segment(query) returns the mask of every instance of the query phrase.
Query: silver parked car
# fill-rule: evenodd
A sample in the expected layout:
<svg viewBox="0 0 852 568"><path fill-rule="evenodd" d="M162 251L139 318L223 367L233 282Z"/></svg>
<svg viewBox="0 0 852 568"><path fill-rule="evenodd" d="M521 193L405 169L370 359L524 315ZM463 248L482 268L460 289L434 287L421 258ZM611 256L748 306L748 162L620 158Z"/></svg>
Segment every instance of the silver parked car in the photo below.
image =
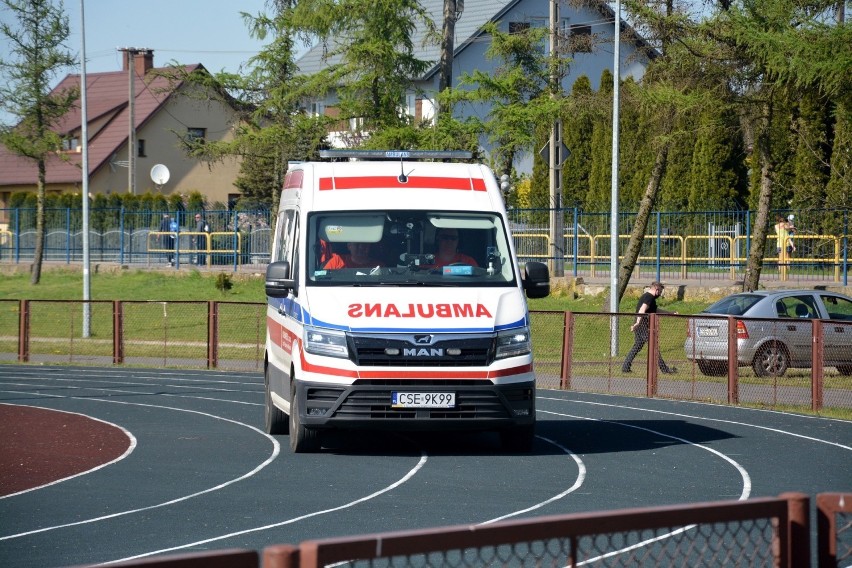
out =
<svg viewBox="0 0 852 568"><path fill-rule="evenodd" d="M708 376L725 376L728 368L728 318L722 316L735 316L738 366L751 366L757 376L781 376L790 368L808 368L812 366L813 319L823 320L823 335L824 367L835 366L841 375L852 375L852 298L840 294L819 290L761 290L753 292L733 294L715 303L689 320L685 350L687 358L695 362L701 372ZM720 316L711 318L702 315Z"/></svg>

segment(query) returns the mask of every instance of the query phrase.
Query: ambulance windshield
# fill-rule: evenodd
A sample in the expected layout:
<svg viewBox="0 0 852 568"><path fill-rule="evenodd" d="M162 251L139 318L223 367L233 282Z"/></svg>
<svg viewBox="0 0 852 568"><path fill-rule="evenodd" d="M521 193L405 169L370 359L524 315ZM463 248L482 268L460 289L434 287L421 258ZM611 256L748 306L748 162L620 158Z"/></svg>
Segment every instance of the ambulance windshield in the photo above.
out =
<svg viewBox="0 0 852 568"><path fill-rule="evenodd" d="M492 213L456 212L411 210L363 211L316 212L308 217L308 285L327 286L365 285L370 286L515 286L516 280L507 233L501 218Z"/></svg>

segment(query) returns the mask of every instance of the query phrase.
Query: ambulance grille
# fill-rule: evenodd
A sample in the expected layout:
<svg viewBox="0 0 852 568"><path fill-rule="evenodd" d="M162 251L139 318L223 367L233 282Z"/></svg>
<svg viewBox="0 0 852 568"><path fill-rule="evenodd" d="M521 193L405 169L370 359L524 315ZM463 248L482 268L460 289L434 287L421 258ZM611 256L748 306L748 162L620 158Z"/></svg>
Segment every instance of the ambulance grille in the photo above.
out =
<svg viewBox="0 0 852 568"><path fill-rule="evenodd" d="M359 366L400 367L462 367L487 366L493 362L494 349L493 344L494 340L492 336L457 339L440 340L424 345L403 339L391 339L379 337L352 336L350 348L351 360ZM452 349L459 349L459 354L449 354Z"/></svg>
<svg viewBox="0 0 852 568"><path fill-rule="evenodd" d="M456 390L456 407L451 409L396 409L391 407L391 390L361 390L351 392L335 411L334 417L342 419L385 419L389 420L412 419L436 420L445 419L457 420L461 419L480 420L501 419L510 418L509 413L494 391L482 390Z"/></svg>

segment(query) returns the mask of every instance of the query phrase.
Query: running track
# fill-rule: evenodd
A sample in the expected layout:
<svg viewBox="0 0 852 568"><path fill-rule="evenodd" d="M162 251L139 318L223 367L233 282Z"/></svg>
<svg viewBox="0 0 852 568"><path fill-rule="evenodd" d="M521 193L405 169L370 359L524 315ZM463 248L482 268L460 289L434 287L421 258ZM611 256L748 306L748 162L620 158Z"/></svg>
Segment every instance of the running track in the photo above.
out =
<svg viewBox="0 0 852 568"><path fill-rule="evenodd" d="M270 437L263 433L263 379L257 374L162 370L0 365L0 565L8 568L102 563L172 553L229 548L255 548L316 538L456 524L473 524L552 514L778 495L785 491L819 492L852 490L852 422L702 404L552 391L539 391L537 442L531 455L506 455L495 434L402 437L395 434L343 434L329 438L329 447L320 454L290 455L286 436Z"/></svg>

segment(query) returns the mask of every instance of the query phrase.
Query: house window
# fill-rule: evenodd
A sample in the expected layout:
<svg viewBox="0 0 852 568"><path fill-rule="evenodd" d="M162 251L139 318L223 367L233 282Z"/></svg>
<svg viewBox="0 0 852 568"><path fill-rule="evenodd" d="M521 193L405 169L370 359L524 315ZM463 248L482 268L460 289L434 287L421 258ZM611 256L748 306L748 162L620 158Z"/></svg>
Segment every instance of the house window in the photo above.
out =
<svg viewBox="0 0 852 568"><path fill-rule="evenodd" d="M62 150L68 152L80 152L80 145L79 138L75 136L69 136L62 139Z"/></svg>
<svg viewBox="0 0 852 568"><path fill-rule="evenodd" d="M145 144L145 140L143 139L138 139L137 142L137 156L140 157L146 157Z"/></svg>
<svg viewBox="0 0 852 568"><path fill-rule="evenodd" d="M204 142L206 138L206 128L193 127L189 127L187 130L187 141L191 143L196 142Z"/></svg>
<svg viewBox="0 0 852 568"><path fill-rule="evenodd" d="M591 30L591 26L585 25L571 25L569 39L570 51L573 53L592 53L593 39Z"/></svg>
<svg viewBox="0 0 852 568"><path fill-rule="evenodd" d="M406 116L416 118L417 104L416 95L412 93L408 93L402 97L402 105L401 112L402 116Z"/></svg>
<svg viewBox="0 0 852 568"><path fill-rule="evenodd" d="M531 25L529 22L509 22L509 34L515 34L522 33L530 29Z"/></svg>
<svg viewBox="0 0 852 568"><path fill-rule="evenodd" d="M308 115L312 117L320 117L325 116L325 103L320 101L317 101L309 103L307 110Z"/></svg>

